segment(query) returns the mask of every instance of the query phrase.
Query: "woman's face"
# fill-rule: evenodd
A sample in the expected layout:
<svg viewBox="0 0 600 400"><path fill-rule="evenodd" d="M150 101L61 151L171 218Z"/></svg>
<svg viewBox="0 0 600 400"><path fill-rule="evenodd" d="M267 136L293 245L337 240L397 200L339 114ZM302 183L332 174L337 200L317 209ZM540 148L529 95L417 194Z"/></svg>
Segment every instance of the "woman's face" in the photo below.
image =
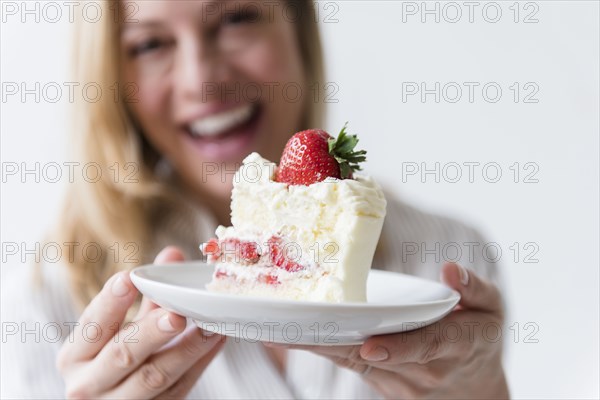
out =
<svg viewBox="0 0 600 400"><path fill-rule="evenodd" d="M266 158L277 161L287 139L299 126L304 110L302 98L298 98L297 87L307 92L294 23L286 17L284 5L252 1L212 1L167 0L122 2L123 22L121 28L121 70L125 92L132 92L133 101L128 101L129 108L150 143L169 160L191 190L218 202L230 195L233 174L245 156L255 150Z"/></svg>

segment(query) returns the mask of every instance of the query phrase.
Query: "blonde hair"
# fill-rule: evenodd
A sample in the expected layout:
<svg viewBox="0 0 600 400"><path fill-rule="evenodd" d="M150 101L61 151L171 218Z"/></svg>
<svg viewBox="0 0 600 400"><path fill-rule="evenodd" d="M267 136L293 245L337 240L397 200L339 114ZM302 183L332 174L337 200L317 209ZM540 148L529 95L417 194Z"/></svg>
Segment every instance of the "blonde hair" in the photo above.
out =
<svg viewBox="0 0 600 400"><path fill-rule="evenodd" d="M80 247L90 243L100 250L100 257L90 258L81 251L74 251L67 263L74 297L81 308L87 305L111 275L151 261L153 248L151 235L159 215L167 215L183 206L168 185L175 184L161 181L155 174L156 164L160 158L134 126L121 95L113 96L121 84L118 65L120 51L118 22L113 18L115 6L120 6L116 0L106 0L96 3L101 7L103 17L95 23L79 21L76 26L74 61L75 80L82 85L90 83L101 88L102 94L97 102L81 101L76 103L74 109L74 125L72 131L72 152L81 166L89 166L88 171L100 170L102 174L98 180L73 183L69 188L57 229L53 235L59 243L78 243ZM295 23L298 41L307 83L323 84L323 65L318 27L314 17L314 9L311 0L293 1L300 10L299 17ZM313 102L310 96L305 96L303 126L297 128L318 127L322 124L323 108L321 103ZM134 246L141 257L127 261L123 256L113 257L115 250L123 250L124 245ZM135 182L126 182L122 176L136 168ZM117 173L120 179L114 179Z"/></svg>

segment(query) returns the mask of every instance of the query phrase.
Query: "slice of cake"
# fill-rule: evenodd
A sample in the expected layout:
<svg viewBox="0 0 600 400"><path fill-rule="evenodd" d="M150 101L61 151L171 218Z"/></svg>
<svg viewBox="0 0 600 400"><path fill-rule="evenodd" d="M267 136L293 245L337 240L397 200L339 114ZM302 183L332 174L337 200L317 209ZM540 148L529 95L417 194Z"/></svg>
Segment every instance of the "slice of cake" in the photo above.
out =
<svg viewBox="0 0 600 400"><path fill-rule="evenodd" d="M288 141L278 167L255 152L247 156L234 178L231 206L231 227L218 226L215 238L200 246L210 263L216 264L214 276L207 288L212 291L314 301L337 302L366 301L366 282L386 211L386 201L379 185L370 177L353 174L361 168L357 164L365 160L365 151L353 151L358 140L355 135L346 135L345 126L336 140L322 130L310 130L297 133Z"/></svg>

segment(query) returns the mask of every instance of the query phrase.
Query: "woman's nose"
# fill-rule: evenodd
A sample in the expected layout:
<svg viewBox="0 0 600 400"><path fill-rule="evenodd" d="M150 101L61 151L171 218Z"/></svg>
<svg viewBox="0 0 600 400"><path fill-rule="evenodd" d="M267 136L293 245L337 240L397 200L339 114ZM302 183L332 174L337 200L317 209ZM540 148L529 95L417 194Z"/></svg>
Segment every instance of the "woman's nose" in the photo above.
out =
<svg viewBox="0 0 600 400"><path fill-rule="evenodd" d="M174 80L178 91L183 99L205 102L218 101L218 96L223 92L223 87L227 85L229 75L229 70L227 65L217 52L206 46L202 46L198 41L190 41L187 43L182 43L178 54Z"/></svg>

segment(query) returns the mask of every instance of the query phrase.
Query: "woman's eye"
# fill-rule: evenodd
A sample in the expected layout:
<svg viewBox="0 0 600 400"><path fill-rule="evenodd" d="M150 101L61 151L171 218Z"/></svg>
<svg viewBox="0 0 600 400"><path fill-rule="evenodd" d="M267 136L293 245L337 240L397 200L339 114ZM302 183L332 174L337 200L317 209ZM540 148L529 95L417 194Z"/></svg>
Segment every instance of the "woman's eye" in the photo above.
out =
<svg viewBox="0 0 600 400"><path fill-rule="evenodd" d="M256 11L247 10L243 11L238 11L230 13L224 14L223 21L225 25L239 25L241 24L257 22L259 18L259 14Z"/></svg>
<svg viewBox="0 0 600 400"><path fill-rule="evenodd" d="M139 44L134 46L130 51L130 55L134 57L151 52L157 50L166 45L167 44L157 38L153 38L142 42Z"/></svg>

